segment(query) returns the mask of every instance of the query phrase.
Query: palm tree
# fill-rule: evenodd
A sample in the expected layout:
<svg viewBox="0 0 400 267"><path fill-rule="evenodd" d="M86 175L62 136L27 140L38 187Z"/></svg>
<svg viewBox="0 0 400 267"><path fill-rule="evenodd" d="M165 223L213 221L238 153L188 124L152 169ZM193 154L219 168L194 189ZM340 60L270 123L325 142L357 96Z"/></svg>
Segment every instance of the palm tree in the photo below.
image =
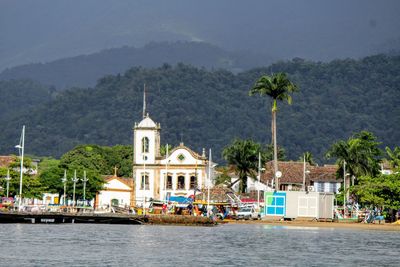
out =
<svg viewBox="0 0 400 267"><path fill-rule="evenodd" d="M290 105L292 101L291 93L298 91L298 87L288 79L286 73L277 73L270 76L265 75L259 78L249 92L250 95L258 94L262 96L268 95L272 100L272 118L271 123L272 139L274 147L274 173L276 174L278 170L278 165L277 160L278 154L277 150L276 123L277 104L278 100L285 101ZM275 190L279 190L279 186L277 178L275 174Z"/></svg>
<svg viewBox="0 0 400 267"><path fill-rule="evenodd" d="M308 163L312 166L315 166L316 164L313 157L312 153L308 151L306 151L303 155L299 157L299 161L304 161Z"/></svg>
<svg viewBox="0 0 400 267"><path fill-rule="evenodd" d="M365 131L360 131L362 132L356 133L347 140L341 140L333 144L326 154L326 158L336 158L339 166L338 173L342 174L344 162L346 163L346 170L354 180L358 177L365 175L368 175L373 177L379 173L379 158L382 153L379 147L380 143L376 141L376 137L372 133Z"/></svg>
<svg viewBox="0 0 400 267"><path fill-rule="evenodd" d="M385 147L388 158L388 160L390 164L393 169L397 169L400 168L400 147L394 147L394 148L392 151L389 147Z"/></svg>
<svg viewBox="0 0 400 267"><path fill-rule="evenodd" d="M223 150L223 156L226 161L235 169L235 173L240 177L229 185L231 187L238 182L240 182L240 192L245 194L247 187L247 177L251 177L254 179L256 178L258 167L258 154L261 149L261 146L251 140L241 140L237 139L230 145Z"/></svg>

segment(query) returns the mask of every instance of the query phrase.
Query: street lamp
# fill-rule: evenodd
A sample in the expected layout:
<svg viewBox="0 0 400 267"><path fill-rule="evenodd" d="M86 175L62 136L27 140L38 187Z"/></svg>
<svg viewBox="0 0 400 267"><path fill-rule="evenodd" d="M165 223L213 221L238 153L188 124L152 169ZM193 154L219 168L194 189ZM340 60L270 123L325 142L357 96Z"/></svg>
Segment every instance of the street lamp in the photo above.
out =
<svg viewBox="0 0 400 267"><path fill-rule="evenodd" d="M212 163L212 151L213 150L209 149L209 161L208 172L208 176L207 197L207 217L211 216L210 215L210 196L211 178L213 168L217 166L219 164Z"/></svg>
<svg viewBox="0 0 400 267"><path fill-rule="evenodd" d="M85 193L86 189L86 183L88 180L86 176L86 169L84 172L84 178L82 179L83 183L83 192L84 206L86 203L86 193L85 195L86 191Z"/></svg>
<svg viewBox="0 0 400 267"><path fill-rule="evenodd" d="M261 152L259 152L258 160L259 158L258 165L258 175L257 179L258 177L257 189L258 193L257 196L258 208L260 211L260 183L261 175L261 171L264 171L265 169L266 168L261 168Z"/></svg>
<svg viewBox="0 0 400 267"><path fill-rule="evenodd" d="M73 205L75 208L75 196L76 182L79 180L76 176L76 169L74 172L74 178L72 179L73 183Z"/></svg>
<svg viewBox="0 0 400 267"><path fill-rule="evenodd" d="M304 154L303 163L303 178L302 191L309 191L307 190L306 189L306 175L310 173L310 171L308 170L306 170L306 163L305 156Z"/></svg>
<svg viewBox="0 0 400 267"><path fill-rule="evenodd" d="M9 183L11 179L10 175L9 174L9 168L7 171L7 177L5 179L7 182L6 189L7 195L7 199L9 196Z"/></svg>
<svg viewBox="0 0 400 267"><path fill-rule="evenodd" d="M24 149L25 130L25 125L23 125L22 131L19 144L14 147L19 150L20 160L20 179L19 198L19 210L21 210L22 202L22 191L23 173L23 167Z"/></svg>
<svg viewBox="0 0 400 267"><path fill-rule="evenodd" d="M343 218L345 217L346 205L347 200L346 187L346 176L351 175L348 173L346 173L346 162L344 159L343 164L343 202L344 200L343 207Z"/></svg>
<svg viewBox="0 0 400 267"><path fill-rule="evenodd" d="M64 170L64 176L61 180L64 186L63 202L64 205L66 205L66 189L67 179L66 170Z"/></svg>

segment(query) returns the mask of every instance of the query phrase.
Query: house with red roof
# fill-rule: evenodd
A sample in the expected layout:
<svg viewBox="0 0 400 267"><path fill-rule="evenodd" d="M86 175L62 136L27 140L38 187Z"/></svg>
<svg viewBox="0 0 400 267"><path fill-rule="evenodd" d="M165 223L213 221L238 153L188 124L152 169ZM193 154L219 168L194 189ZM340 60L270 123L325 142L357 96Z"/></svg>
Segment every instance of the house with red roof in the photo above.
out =
<svg viewBox="0 0 400 267"><path fill-rule="evenodd" d="M307 162L304 169L304 162L284 161L278 161L278 170L283 174L279 179L279 191L300 191L303 187L303 182L308 191L337 193L343 180L336 177L337 165L312 166ZM274 177L273 161L265 163L265 170L261 176L261 181L266 184L271 185Z"/></svg>

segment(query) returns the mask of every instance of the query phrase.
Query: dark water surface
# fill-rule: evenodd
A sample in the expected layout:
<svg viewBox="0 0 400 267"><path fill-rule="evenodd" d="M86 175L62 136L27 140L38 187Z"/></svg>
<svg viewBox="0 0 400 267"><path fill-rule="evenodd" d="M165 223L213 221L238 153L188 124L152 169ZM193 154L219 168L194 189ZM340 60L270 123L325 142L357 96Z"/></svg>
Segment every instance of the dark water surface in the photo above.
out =
<svg viewBox="0 0 400 267"><path fill-rule="evenodd" d="M357 230L309 227L294 227L259 225L225 225L214 227L154 226L124 225L59 224L61 225L0 224L1 253L0 266L218 266L400 266L400 232Z"/></svg>

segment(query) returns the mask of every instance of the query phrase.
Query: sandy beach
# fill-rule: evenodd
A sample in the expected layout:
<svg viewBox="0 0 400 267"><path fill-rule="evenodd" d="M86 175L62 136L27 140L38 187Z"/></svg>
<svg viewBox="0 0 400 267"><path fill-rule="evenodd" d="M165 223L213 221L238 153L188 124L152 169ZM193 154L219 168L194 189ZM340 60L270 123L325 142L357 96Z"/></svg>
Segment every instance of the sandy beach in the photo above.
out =
<svg viewBox="0 0 400 267"><path fill-rule="evenodd" d="M274 226L310 227L336 228L341 228L361 230L369 230L390 231L400 231L400 224L383 223L379 224L351 223L326 222L304 221L278 221L256 220L229 220L225 223L234 224L262 224Z"/></svg>

